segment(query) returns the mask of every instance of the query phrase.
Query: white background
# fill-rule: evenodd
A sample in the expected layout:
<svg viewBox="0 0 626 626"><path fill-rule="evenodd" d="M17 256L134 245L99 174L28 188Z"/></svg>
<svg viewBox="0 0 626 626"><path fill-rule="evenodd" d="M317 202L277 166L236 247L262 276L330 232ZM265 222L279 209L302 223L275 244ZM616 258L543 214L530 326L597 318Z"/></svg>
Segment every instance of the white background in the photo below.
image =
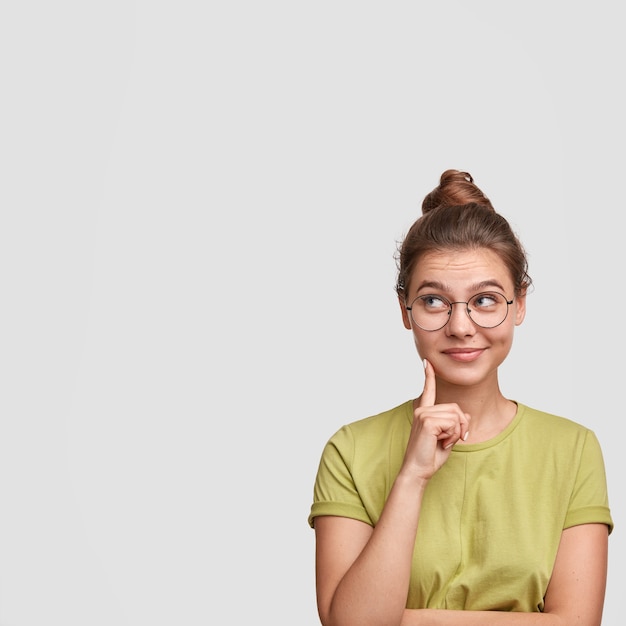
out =
<svg viewBox="0 0 626 626"><path fill-rule="evenodd" d="M421 392L422 374L410 335L403 329L394 293L396 244L419 213L420 202L446 168L466 169L519 233L528 250L535 288L501 381L508 397L577 420L594 429L604 449L615 528L612 538L604 625L622 625L625 564L622 437L624 328L623 247L625 103L623 77L626 48L619 2L424 2L111 0L7 1L0 11L1 112L0 173L2 321L0 419L0 626L318 625L314 594L314 534L306 523L318 460L324 443L340 425L393 406Z"/></svg>

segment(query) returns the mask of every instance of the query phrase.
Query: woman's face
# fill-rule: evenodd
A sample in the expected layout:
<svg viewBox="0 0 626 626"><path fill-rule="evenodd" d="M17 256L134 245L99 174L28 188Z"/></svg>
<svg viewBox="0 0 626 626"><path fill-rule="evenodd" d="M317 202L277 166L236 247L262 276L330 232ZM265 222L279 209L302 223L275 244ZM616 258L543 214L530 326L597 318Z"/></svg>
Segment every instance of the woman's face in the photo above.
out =
<svg viewBox="0 0 626 626"><path fill-rule="evenodd" d="M525 315L525 296L515 297L513 282L507 268L496 253L487 249L435 252L426 254L416 265L408 283L406 303L400 301L405 328L412 330L416 347L421 358L430 360L439 378L456 385L475 385L493 375L509 353L512 344L515 326L521 324ZM475 295L486 292L496 292L505 296L507 301L513 301L503 322L492 328L483 328L470 319L465 302L471 301ZM442 312L444 327L430 332L417 326L406 306L411 307L417 297L427 295L426 306L430 311L434 307L445 307L444 300L460 304L453 304L449 319ZM477 300L475 304L489 303L489 298ZM469 306L474 310L480 307Z"/></svg>

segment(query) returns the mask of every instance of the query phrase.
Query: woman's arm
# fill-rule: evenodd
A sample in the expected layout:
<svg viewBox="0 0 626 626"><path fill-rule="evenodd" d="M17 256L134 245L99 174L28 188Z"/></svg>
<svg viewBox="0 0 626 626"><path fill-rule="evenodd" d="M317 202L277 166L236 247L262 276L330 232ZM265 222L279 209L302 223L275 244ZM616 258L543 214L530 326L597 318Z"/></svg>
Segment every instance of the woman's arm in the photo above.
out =
<svg viewBox="0 0 626 626"><path fill-rule="evenodd" d="M544 613L532 613L483 611L415 610L406 609L400 626L600 626L605 596L608 556L608 530L605 524L585 524L569 528L563 531L551 579L546 593Z"/></svg>
<svg viewBox="0 0 626 626"><path fill-rule="evenodd" d="M316 582L318 611L323 626L376 626L399 625L405 608L411 569L411 564L423 491L399 477L394 484L378 524L373 528L367 524L353 519L329 516L317 517L314 522L316 541Z"/></svg>
<svg viewBox="0 0 626 626"><path fill-rule="evenodd" d="M585 524L572 527L563 531L552 575L545 598L544 612L563 616L569 626L600 626L605 595L608 558L608 527L603 524Z"/></svg>
<svg viewBox="0 0 626 626"><path fill-rule="evenodd" d="M430 363L425 362L425 383L418 407L415 411L403 464L393 484L380 516L374 528L360 521L331 516L317 517L314 522L316 537L316 578L318 609L323 626L400 626L406 605L415 540L424 491L430 479L449 457L451 447L460 439L466 437L470 418L455 404L435 405L436 393L435 373Z"/></svg>
<svg viewBox="0 0 626 626"><path fill-rule="evenodd" d="M316 537L316 578L318 609L323 626L399 626L405 610L416 534L424 492L430 479L449 457L452 445L467 436L470 417L455 404L436 404L436 376L431 364L425 361L425 375L424 388L414 415L403 464L392 486L380 516L374 528L360 521L331 516L317 517L314 522Z"/></svg>

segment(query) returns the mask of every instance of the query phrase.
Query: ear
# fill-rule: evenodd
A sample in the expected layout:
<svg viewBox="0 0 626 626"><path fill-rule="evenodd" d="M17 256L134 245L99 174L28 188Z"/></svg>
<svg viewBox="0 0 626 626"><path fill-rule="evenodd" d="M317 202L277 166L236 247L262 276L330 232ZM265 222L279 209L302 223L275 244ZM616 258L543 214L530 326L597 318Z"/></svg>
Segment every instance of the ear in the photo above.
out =
<svg viewBox="0 0 626 626"><path fill-rule="evenodd" d="M403 296L398 296L398 299L401 310L404 327L409 330L412 328L411 323L410 316L409 318L410 312L406 308L405 300L404 300Z"/></svg>
<svg viewBox="0 0 626 626"><path fill-rule="evenodd" d="M523 294L515 298L515 325L518 326L522 323L525 317L526 311L526 291Z"/></svg>

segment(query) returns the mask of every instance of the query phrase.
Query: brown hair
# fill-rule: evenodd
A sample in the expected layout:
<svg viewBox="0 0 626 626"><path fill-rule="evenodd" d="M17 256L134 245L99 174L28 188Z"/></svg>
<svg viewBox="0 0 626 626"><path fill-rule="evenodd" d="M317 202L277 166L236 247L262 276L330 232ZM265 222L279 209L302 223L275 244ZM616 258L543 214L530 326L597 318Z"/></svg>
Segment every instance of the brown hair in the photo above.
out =
<svg viewBox="0 0 626 626"><path fill-rule="evenodd" d="M422 205L422 216L415 221L399 246L396 257L398 271L396 290L398 296L405 297L409 279L418 260L427 253L435 251L486 248L494 251L508 268L514 283L515 295L523 295L533 282L527 272L528 266L525 250L507 220L496 212L490 201L474 183L472 176L466 172L451 169L443 172L438 186L425 196Z"/></svg>

